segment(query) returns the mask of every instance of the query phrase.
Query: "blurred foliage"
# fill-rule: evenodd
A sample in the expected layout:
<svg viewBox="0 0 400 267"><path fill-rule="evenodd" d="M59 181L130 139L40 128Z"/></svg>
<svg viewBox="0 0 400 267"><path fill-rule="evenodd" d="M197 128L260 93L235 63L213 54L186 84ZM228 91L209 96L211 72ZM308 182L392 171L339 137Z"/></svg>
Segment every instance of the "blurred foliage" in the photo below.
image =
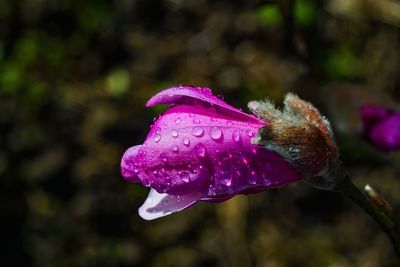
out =
<svg viewBox="0 0 400 267"><path fill-rule="evenodd" d="M256 12L256 16L260 19L259 20L267 24L268 25L274 25L279 24L282 22L282 18L281 13L278 6L275 4L273 5L265 5L258 8Z"/></svg>
<svg viewBox="0 0 400 267"><path fill-rule="evenodd" d="M197 0L92 0L78 1L56 0L2 0L0 8L0 137L1 215L6 246L1 252L2 266L322 266L397 266L389 242L374 223L356 207L335 194L314 191L301 183L247 197L238 197L220 204L203 203L181 213L153 222L142 221L136 211L146 197L147 189L123 181L119 173L119 161L124 150L143 141L154 116L163 111L166 107L144 108L146 100L159 90L175 84L193 84L210 87L235 106L244 108L248 100L268 97L279 103L286 92L293 91L315 103L333 119L344 158L356 183L373 185L393 203L396 214L400 215L400 153L385 154L368 145L360 135L358 122L340 123L355 115L357 108L367 98L362 94L350 94L354 85L367 95L384 95L396 104L400 97L400 45L400 2L391 0L374 1L366 0L293 1Z"/></svg>
<svg viewBox="0 0 400 267"><path fill-rule="evenodd" d="M299 0L294 2L294 11L295 21L298 25L306 27L309 26L311 27L316 22L317 18L317 11L314 3L310 0Z"/></svg>

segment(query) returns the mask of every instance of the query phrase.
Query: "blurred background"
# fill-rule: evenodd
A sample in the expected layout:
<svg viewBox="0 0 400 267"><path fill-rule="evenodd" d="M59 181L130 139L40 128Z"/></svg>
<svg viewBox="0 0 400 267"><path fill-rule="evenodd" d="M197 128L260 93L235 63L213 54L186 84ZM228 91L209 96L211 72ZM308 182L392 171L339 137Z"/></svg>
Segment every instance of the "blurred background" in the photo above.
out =
<svg viewBox="0 0 400 267"><path fill-rule="evenodd" d="M400 153L379 151L362 136L357 108L367 102L399 109L400 95L400 0L335 0L323 1L301 0L264 1L260 0L113 0L2 0L0 7L0 193L1 235L4 246L1 252L1 266L260 266L317 266L346 267L398 266L389 241L373 221L356 206L334 193L318 191L302 183L249 196L239 196L221 204L201 203L183 212L154 221L144 221L136 214L149 189L123 181L118 170L122 153L129 147L143 142L154 117L166 107L144 109L145 102L159 90L178 84L191 84L210 87L234 106L245 109L248 100L269 98L280 104L285 93L292 91L313 102L332 120L344 160L355 183L359 186L370 183L392 203L395 214L400 218Z"/></svg>

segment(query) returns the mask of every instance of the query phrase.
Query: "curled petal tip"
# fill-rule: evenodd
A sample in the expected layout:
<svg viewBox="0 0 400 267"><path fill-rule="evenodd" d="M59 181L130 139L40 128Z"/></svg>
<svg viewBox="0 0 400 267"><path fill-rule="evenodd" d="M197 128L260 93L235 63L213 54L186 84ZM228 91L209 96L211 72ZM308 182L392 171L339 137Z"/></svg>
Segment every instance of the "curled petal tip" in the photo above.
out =
<svg viewBox="0 0 400 267"><path fill-rule="evenodd" d="M140 182L140 180L137 174L138 174L138 170L135 165L135 159L141 147L141 145L137 145L127 149L123 156L121 160L120 166L121 174L125 180L135 183L136 182Z"/></svg>
<svg viewBox="0 0 400 267"><path fill-rule="evenodd" d="M150 98L148 102L146 103L146 107L151 107L164 104L171 105L199 105L205 107L213 107L221 113L239 120L246 120L246 121L259 123L263 121L236 108L228 104L218 97L213 95L210 88L203 88L191 86L179 86L169 88L162 91Z"/></svg>
<svg viewBox="0 0 400 267"><path fill-rule="evenodd" d="M155 190L151 189L147 198L144 203L139 209L139 214L143 219L148 220L152 220L169 215L176 212L180 211L196 203L201 197L201 193L197 192L192 193L187 195L179 196L174 196L163 193L159 193Z"/></svg>

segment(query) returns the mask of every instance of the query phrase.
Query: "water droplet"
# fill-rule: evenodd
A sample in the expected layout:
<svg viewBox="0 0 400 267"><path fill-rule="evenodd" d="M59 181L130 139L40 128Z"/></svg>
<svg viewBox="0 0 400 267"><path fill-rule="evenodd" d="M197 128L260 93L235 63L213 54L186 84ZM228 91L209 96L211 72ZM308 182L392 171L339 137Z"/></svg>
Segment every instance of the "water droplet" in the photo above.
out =
<svg viewBox="0 0 400 267"><path fill-rule="evenodd" d="M153 172L154 175L157 175L158 173L157 169L156 171L155 169Z"/></svg>
<svg viewBox="0 0 400 267"><path fill-rule="evenodd" d="M185 146L189 146L190 144L190 142L188 138L186 137L183 138L183 143Z"/></svg>
<svg viewBox="0 0 400 267"><path fill-rule="evenodd" d="M236 131L236 130L232 133L232 137L233 141L238 142L239 142L241 137L239 131Z"/></svg>
<svg viewBox="0 0 400 267"><path fill-rule="evenodd" d="M231 186L232 182L232 177L228 176L224 176L226 177L222 177L222 180L221 178L220 183L226 186ZM225 175L227 174L222 174Z"/></svg>
<svg viewBox="0 0 400 267"><path fill-rule="evenodd" d="M193 123L198 124L200 123L200 119L196 118L194 118L193 121Z"/></svg>
<svg viewBox="0 0 400 267"><path fill-rule="evenodd" d="M249 137L253 137L254 136L254 132L250 130L247 130L246 133Z"/></svg>
<svg viewBox="0 0 400 267"><path fill-rule="evenodd" d="M221 139L223 135L221 129L218 127L212 127L209 133L209 134L212 139L217 140Z"/></svg>
<svg viewBox="0 0 400 267"><path fill-rule="evenodd" d="M165 162L163 163L167 162L167 157L165 153L161 153L159 156L159 159L163 162Z"/></svg>
<svg viewBox="0 0 400 267"><path fill-rule="evenodd" d="M184 183L188 183L190 180L190 174L187 172L181 172L180 175L180 177Z"/></svg>
<svg viewBox="0 0 400 267"><path fill-rule="evenodd" d="M205 157L206 153L206 149L204 145L200 143L196 145L194 149L195 153L200 157Z"/></svg>
<svg viewBox="0 0 400 267"><path fill-rule="evenodd" d="M192 135L198 137L199 137L203 136L204 132L204 130L200 127L194 127L192 130Z"/></svg>
<svg viewBox="0 0 400 267"><path fill-rule="evenodd" d="M144 179L143 178L142 183L144 186L149 186L151 184L149 180L148 179Z"/></svg>
<svg viewBox="0 0 400 267"><path fill-rule="evenodd" d="M175 121L176 124L182 123L180 122L182 121L181 118L178 117Z"/></svg>
<svg viewBox="0 0 400 267"><path fill-rule="evenodd" d="M253 148L252 151L253 154L257 154L257 149L255 148Z"/></svg>
<svg viewBox="0 0 400 267"><path fill-rule="evenodd" d="M135 175L136 174L140 173L139 172L139 171L136 167L134 170Z"/></svg>
<svg viewBox="0 0 400 267"><path fill-rule="evenodd" d="M161 138L161 135L157 134L153 137L154 142L159 142Z"/></svg>
<svg viewBox="0 0 400 267"><path fill-rule="evenodd" d="M229 126L233 125L232 121L228 120L226 122L228 126Z"/></svg>
<svg viewBox="0 0 400 267"><path fill-rule="evenodd" d="M249 164L247 163L249 163L247 158L243 156L242 158L242 162L247 165Z"/></svg>
<svg viewBox="0 0 400 267"><path fill-rule="evenodd" d="M167 186L163 184L159 184L155 186L155 190L156 188L158 192L163 193L166 191L167 187Z"/></svg>
<svg viewBox="0 0 400 267"><path fill-rule="evenodd" d="M237 177L241 177L242 174L240 170L236 170L235 175L236 173Z"/></svg>
<svg viewBox="0 0 400 267"><path fill-rule="evenodd" d="M189 113L189 117L195 117L195 114L193 113Z"/></svg>
<svg viewBox="0 0 400 267"><path fill-rule="evenodd" d="M224 100L224 96L221 94L218 94L215 96L221 100Z"/></svg>
<svg viewBox="0 0 400 267"><path fill-rule="evenodd" d="M206 94L210 94L208 95L212 94L212 92L210 88L202 88L202 91Z"/></svg>
<svg viewBox="0 0 400 267"><path fill-rule="evenodd" d="M177 136L179 135L177 130L173 129L172 131L171 129L171 135L175 138L179 137Z"/></svg>
<svg viewBox="0 0 400 267"><path fill-rule="evenodd" d="M211 121L216 122L218 121L217 118L213 117L211 117Z"/></svg>
<svg viewBox="0 0 400 267"><path fill-rule="evenodd" d="M174 145L172 148L173 151L177 153L179 150L177 145Z"/></svg>
<svg viewBox="0 0 400 267"><path fill-rule="evenodd" d="M248 179L249 184L256 184L257 182L257 175L256 171L251 171L249 176Z"/></svg>

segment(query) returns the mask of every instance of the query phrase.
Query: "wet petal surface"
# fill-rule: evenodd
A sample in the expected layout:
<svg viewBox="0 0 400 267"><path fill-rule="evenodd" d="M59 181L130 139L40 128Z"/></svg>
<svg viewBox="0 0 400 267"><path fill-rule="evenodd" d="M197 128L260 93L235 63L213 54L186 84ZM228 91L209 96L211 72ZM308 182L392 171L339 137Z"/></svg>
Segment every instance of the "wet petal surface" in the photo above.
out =
<svg viewBox="0 0 400 267"><path fill-rule="evenodd" d="M265 188L282 186L301 178L285 160L274 152L263 149L251 143L251 139L255 136L258 129L265 124L237 121L233 120L227 115L215 112L212 108L181 105L171 108L156 121L143 146L140 150L136 159L140 167L139 175L145 185L153 188L160 193L166 193L174 195L183 195L197 190L204 193L203 198L207 199L211 196L217 197L221 195L242 193L248 188ZM177 118L181 119L179 124L175 123Z"/></svg>

